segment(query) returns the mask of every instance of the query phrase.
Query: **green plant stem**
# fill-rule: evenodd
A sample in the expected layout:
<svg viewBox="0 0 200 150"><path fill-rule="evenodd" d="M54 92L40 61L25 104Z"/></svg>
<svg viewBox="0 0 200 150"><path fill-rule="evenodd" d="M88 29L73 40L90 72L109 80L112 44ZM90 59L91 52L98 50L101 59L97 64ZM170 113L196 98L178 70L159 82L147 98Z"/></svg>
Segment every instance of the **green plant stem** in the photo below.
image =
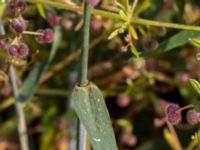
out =
<svg viewBox="0 0 200 150"><path fill-rule="evenodd" d="M85 0L84 5L84 14L83 18L84 22L83 27L83 31L82 35L83 37L81 57L80 72L80 80L79 82L80 86L86 86L84 85L88 84L87 73L88 75L88 59L89 47L89 43L90 25L90 6ZM86 144L87 140L86 136L86 132L85 128L81 122L79 120L78 123L78 131L77 146L77 150L86 150L87 145Z"/></svg>
<svg viewBox="0 0 200 150"><path fill-rule="evenodd" d="M88 82L87 76L88 70L88 58L89 46L89 42L90 26L90 5L86 3L85 4L84 15L83 19L84 19L83 31L82 35L83 37L81 57L81 61L80 76L80 86L83 86L87 84Z"/></svg>
<svg viewBox="0 0 200 150"><path fill-rule="evenodd" d="M171 133L171 135L172 133L175 139L175 143L176 141L177 147L178 149L176 150L183 150L182 146L181 145L175 130L173 125L167 120L166 121L167 125Z"/></svg>
<svg viewBox="0 0 200 150"><path fill-rule="evenodd" d="M28 141L27 130L26 126L25 115L23 109L23 104L19 101L17 97L18 97L18 91L17 87L16 82L14 71L14 69L12 65L11 65L9 69L9 74L10 78L13 91L15 100L15 107L16 109L18 122L17 125L19 136L21 148L23 150L29 150Z"/></svg>
<svg viewBox="0 0 200 150"><path fill-rule="evenodd" d="M200 27L196 26L186 25L171 23L167 23L163 22L155 21L144 19L133 17L132 16L131 23L145 25L147 25L159 27L165 27L170 28L181 29L195 31L200 31ZM26 0L27 2L34 3L39 3L48 5L56 8L63 9L76 12L80 14L83 14L83 8L80 7L75 5L70 5L65 3L53 1L47 0ZM116 13L103 10L95 9L93 8L91 11L92 14L99 15L104 17L121 21L124 19L122 18L121 18L119 14Z"/></svg>
<svg viewBox="0 0 200 150"><path fill-rule="evenodd" d="M130 15L128 19L128 22L130 22L134 11L137 5L138 1L139 0L134 0L134 2L133 2Z"/></svg>
<svg viewBox="0 0 200 150"><path fill-rule="evenodd" d="M16 82L14 71L13 65L10 65L9 70L9 75L13 91L15 100L15 107L17 115L17 122L18 120L17 126L19 135L20 145L22 150L29 150L28 142L28 138L27 133L25 117L23 109L23 105L22 104L18 99L17 96L18 98L18 91L17 87ZM3 26L1 18L0 19L0 35L5 35L4 26Z"/></svg>

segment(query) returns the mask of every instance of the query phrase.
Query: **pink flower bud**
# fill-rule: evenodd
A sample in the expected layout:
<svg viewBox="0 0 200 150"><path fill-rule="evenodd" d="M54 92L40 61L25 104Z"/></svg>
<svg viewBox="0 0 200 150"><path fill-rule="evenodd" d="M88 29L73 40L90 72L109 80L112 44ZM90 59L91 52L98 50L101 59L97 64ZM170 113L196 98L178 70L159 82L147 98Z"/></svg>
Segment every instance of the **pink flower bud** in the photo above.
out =
<svg viewBox="0 0 200 150"><path fill-rule="evenodd" d="M186 115L186 119L189 124L194 125L198 123L199 121L200 114L195 110L189 110Z"/></svg>
<svg viewBox="0 0 200 150"><path fill-rule="evenodd" d="M181 112L177 112L178 109L180 109L180 106L177 104L172 103L170 104L169 104L166 110L167 116L168 121L173 125L176 125L180 123L182 119Z"/></svg>
<svg viewBox="0 0 200 150"><path fill-rule="evenodd" d="M88 3L92 6L94 7L98 5L101 0L87 0L87 4Z"/></svg>
<svg viewBox="0 0 200 150"><path fill-rule="evenodd" d="M118 94L117 100L117 104L121 107L126 107L130 102L130 98L128 96L121 94L119 96Z"/></svg>

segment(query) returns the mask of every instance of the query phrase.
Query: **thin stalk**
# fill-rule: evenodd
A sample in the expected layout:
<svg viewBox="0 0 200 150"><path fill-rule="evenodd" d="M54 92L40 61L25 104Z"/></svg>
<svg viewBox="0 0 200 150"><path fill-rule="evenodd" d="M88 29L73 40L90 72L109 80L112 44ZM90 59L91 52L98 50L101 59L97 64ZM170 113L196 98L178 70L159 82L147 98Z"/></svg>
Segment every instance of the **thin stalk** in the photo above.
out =
<svg viewBox="0 0 200 150"><path fill-rule="evenodd" d="M23 31L23 34L36 35L43 35L43 33L36 32L28 31Z"/></svg>
<svg viewBox="0 0 200 150"><path fill-rule="evenodd" d="M182 107L175 112L180 112L184 110L189 109L194 107L194 104L189 104L191 105L187 105L183 107Z"/></svg>
<svg viewBox="0 0 200 150"><path fill-rule="evenodd" d="M171 28L187 30L196 31L200 31L200 27L197 26L185 25L173 23L169 23L156 21L144 19L133 17L132 16L131 23L132 23L144 25L147 25L161 27ZM39 3L48 5L56 8L63 9L76 12L80 14L83 14L83 8L80 7L75 5L70 5L65 3L53 1L47 0L26 0L27 2L34 3ZM99 15L104 17L121 21L124 19L122 18L121 18L119 14L107 11L105 10L93 9L92 8L91 13L95 15Z"/></svg>
<svg viewBox="0 0 200 150"><path fill-rule="evenodd" d="M27 131L26 126L25 115L23 110L23 106L21 102L17 99L18 95L18 91L16 83L16 81L14 73L14 69L12 65L10 65L9 72L9 76L10 78L13 91L15 100L15 107L17 115L18 122L17 125L19 137L21 149L24 150L29 150L28 141ZM1 18L0 19L0 35L4 35L5 33Z"/></svg>
<svg viewBox="0 0 200 150"><path fill-rule="evenodd" d="M17 115L17 119L18 119L17 125L19 136L21 149L24 150L29 150L28 141L27 130L26 126L25 115L23 109L23 104L19 101L17 97L18 97L18 91L17 87L16 82L14 71L14 69L12 65L11 65L9 69L9 74L11 82L12 88L14 93L15 101L15 106Z"/></svg>
<svg viewBox="0 0 200 150"><path fill-rule="evenodd" d="M83 29L83 41L82 46L80 70L80 86L85 86L88 82L87 76L88 72L88 61L89 43L90 25L90 7L89 2L88 4L85 0L84 5L84 14L83 18L84 22ZM86 136L86 132L85 128L81 122L79 120L78 125L78 129L77 150L86 150L87 144L86 145L87 140Z"/></svg>
<svg viewBox="0 0 200 150"><path fill-rule="evenodd" d="M82 32L83 36L82 50L81 55L81 60L80 77L80 81L79 81L81 86L83 86L87 84L88 82L87 78L88 68L88 59L89 45L89 41L90 25L90 5L86 2L85 1L85 6L83 20L84 18L83 33Z"/></svg>
<svg viewBox="0 0 200 150"><path fill-rule="evenodd" d="M133 4L132 5L131 12L128 19L128 22L130 22L134 11L137 5L138 1L139 0L134 0Z"/></svg>
<svg viewBox="0 0 200 150"><path fill-rule="evenodd" d="M183 150L182 146L181 145L175 130L173 125L170 123L168 123L170 122L166 120L167 125L171 133L171 135L172 133L174 137L176 142L177 150Z"/></svg>

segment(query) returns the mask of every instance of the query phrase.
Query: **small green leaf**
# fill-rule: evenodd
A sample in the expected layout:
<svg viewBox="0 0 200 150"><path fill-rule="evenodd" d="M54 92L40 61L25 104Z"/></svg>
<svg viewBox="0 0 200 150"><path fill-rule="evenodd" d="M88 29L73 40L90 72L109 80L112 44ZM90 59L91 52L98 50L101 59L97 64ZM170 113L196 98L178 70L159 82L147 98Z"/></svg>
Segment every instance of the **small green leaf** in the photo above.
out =
<svg viewBox="0 0 200 150"><path fill-rule="evenodd" d="M38 3L36 4L39 14L44 18L46 18L46 13L42 4Z"/></svg>
<svg viewBox="0 0 200 150"><path fill-rule="evenodd" d="M2 2L0 2L0 17L2 17L6 7L6 3Z"/></svg>
<svg viewBox="0 0 200 150"><path fill-rule="evenodd" d="M119 13L120 17L125 20L128 18L122 9L121 11L120 9Z"/></svg>
<svg viewBox="0 0 200 150"><path fill-rule="evenodd" d="M131 44L130 47L131 51L136 58L139 58L139 54L140 55L137 50L135 46Z"/></svg>
<svg viewBox="0 0 200 150"><path fill-rule="evenodd" d="M132 27L134 26L129 25L129 30L133 38L133 39L137 40L138 38L138 36L136 30Z"/></svg>
<svg viewBox="0 0 200 150"><path fill-rule="evenodd" d="M198 93L200 96L200 84L197 80L193 79L191 79L189 80L191 84Z"/></svg>
<svg viewBox="0 0 200 150"><path fill-rule="evenodd" d="M126 0L126 5L125 3L126 9L127 10L129 10L130 9L129 0Z"/></svg>
<svg viewBox="0 0 200 150"><path fill-rule="evenodd" d="M115 0L115 4L120 8L123 10L125 10L125 7L120 3L116 0Z"/></svg>
<svg viewBox="0 0 200 150"><path fill-rule="evenodd" d="M159 54L167 52L185 44L188 43L188 39L190 38L194 38L200 36L200 32L192 31L182 31L174 35L168 39L160 43L158 48L154 50L149 51L145 51L140 54L144 57L150 57L155 56Z"/></svg>
<svg viewBox="0 0 200 150"><path fill-rule="evenodd" d="M109 36L108 39L109 40L115 37L119 34L119 29L114 30Z"/></svg>
<svg viewBox="0 0 200 150"><path fill-rule="evenodd" d="M144 0L137 8L136 6L135 13L136 14L140 14L141 13L151 6L151 4L150 0Z"/></svg>
<svg viewBox="0 0 200 150"><path fill-rule="evenodd" d="M193 38L189 39L189 40L193 46L198 47L196 48L200 48L200 40L195 38Z"/></svg>

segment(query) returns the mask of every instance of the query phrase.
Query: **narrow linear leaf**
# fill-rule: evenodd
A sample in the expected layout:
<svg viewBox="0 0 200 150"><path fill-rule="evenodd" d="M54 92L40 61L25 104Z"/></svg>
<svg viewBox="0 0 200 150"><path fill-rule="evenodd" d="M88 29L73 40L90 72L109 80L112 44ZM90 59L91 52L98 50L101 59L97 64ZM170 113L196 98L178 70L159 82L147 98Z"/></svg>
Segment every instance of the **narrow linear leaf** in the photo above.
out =
<svg viewBox="0 0 200 150"><path fill-rule="evenodd" d="M120 9L119 13L120 17L125 20L128 18L122 9L121 11Z"/></svg>
<svg viewBox="0 0 200 150"><path fill-rule="evenodd" d="M131 44L130 47L130 49L133 54L136 58L139 58L139 54L140 55L137 50L135 46Z"/></svg>
<svg viewBox="0 0 200 150"><path fill-rule="evenodd" d="M129 10L130 9L129 0L126 0L126 5L125 3L126 9L127 10Z"/></svg>
<svg viewBox="0 0 200 150"><path fill-rule="evenodd" d="M114 30L109 36L108 39L109 40L115 37L119 34L119 29Z"/></svg>
<svg viewBox="0 0 200 150"><path fill-rule="evenodd" d="M125 10L125 7L120 3L116 0L115 1L116 6L117 6L122 9Z"/></svg>
<svg viewBox="0 0 200 150"><path fill-rule="evenodd" d="M194 38L200 36L200 32L190 31L181 31L180 33L176 34L168 39L160 43L158 48L154 50L150 51L146 51L142 52L141 56L146 57L150 57L155 56L159 54L167 52L174 49L187 43L188 43L188 39L190 38Z"/></svg>
<svg viewBox="0 0 200 150"><path fill-rule="evenodd" d="M39 14L44 18L46 18L46 13L42 4L38 3L36 4Z"/></svg>
<svg viewBox="0 0 200 150"><path fill-rule="evenodd" d="M200 84L197 80L193 79L191 79L189 80L191 84L198 93L200 96Z"/></svg>
<svg viewBox="0 0 200 150"><path fill-rule="evenodd" d="M176 139L172 133L166 128L165 128L163 132L164 136L164 137L168 143L171 147L172 149L176 150L180 150L180 149L176 142Z"/></svg>
<svg viewBox="0 0 200 150"><path fill-rule="evenodd" d="M135 13L136 14L140 14L141 13L151 6L151 4L150 0L144 0L137 8L136 6Z"/></svg>
<svg viewBox="0 0 200 150"><path fill-rule="evenodd" d="M4 2L0 2L0 17L2 17L5 9L6 7L6 3Z"/></svg>
<svg viewBox="0 0 200 150"><path fill-rule="evenodd" d="M58 27L55 28L54 37L54 41L48 59L45 60L39 67L34 69L25 80L20 90L19 91L18 100L22 102L27 102L35 93L39 85L39 81L42 75L46 70L52 61L57 51L59 44L61 36L60 33L60 28Z"/></svg>
<svg viewBox="0 0 200 150"><path fill-rule="evenodd" d="M129 30L133 38L133 39L137 40L138 38L137 32L136 31L133 26L129 25Z"/></svg>
<svg viewBox="0 0 200 150"><path fill-rule="evenodd" d="M189 39L189 40L193 46L194 46L198 48L200 48L200 40L195 38L190 39L192 38Z"/></svg>

